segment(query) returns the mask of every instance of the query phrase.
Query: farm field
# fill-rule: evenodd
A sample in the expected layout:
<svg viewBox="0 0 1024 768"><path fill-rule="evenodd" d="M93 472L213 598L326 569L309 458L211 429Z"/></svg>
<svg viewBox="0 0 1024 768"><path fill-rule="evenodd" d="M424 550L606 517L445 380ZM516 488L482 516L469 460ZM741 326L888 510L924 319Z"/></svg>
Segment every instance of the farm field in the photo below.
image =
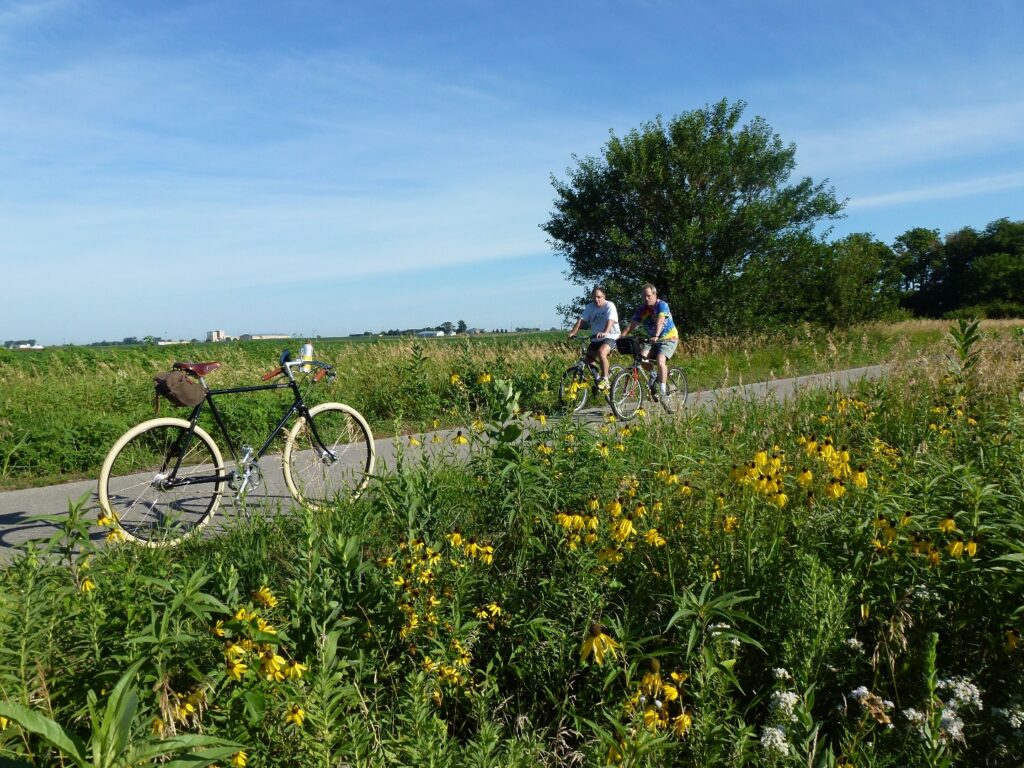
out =
<svg viewBox="0 0 1024 768"><path fill-rule="evenodd" d="M915 329L922 342L891 341L882 358L850 360L858 348L879 349L868 334L830 339L836 355L852 365L904 358L888 378L844 392L807 392L783 406L733 400L717 411L588 427L563 418L521 434L523 413L542 408L545 387L567 358L500 347L494 357L431 348L421 357L441 409L478 407L469 463L441 456L402 463L359 498L329 511L239 520L223 536L154 551L112 541L96 548L84 535L97 510L78 504L64 521L64 534L44 551L26 552L0 573L0 626L17 629L0 633L0 759L16 765L116 765L178 756L180 765L536 766L1019 766L1024 747L1024 411L1024 345L1018 333L935 325ZM754 368L754 350L706 350L728 362L730 384ZM500 366L516 353L528 372L517 379ZM425 418L393 421L396 429L431 426ZM131 361L132 379L155 361ZM382 346L362 371L388 356ZM727 382L697 375L703 387Z"/></svg>
<svg viewBox="0 0 1024 768"><path fill-rule="evenodd" d="M27 352L0 351L0 489L13 489L95 477L106 451L128 427L154 415L152 377L178 360L220 360L225 366L209 377L211 387L257 384L261 374L275 365L282 342L233 342L169 347L88 348L74 347ZM368 419L377 437L419 431L434 425L470 424L488 391L482 382L488 378L512 381L525 410L551 414L556 408L559 376L576 357L578 347L554 333L439 339L317 340L316 356L336 365L339 375L332 387L314 387L309 400L340 400L354 406ZM688 368L691 391L883 362L910 360L936 349L949 323L910 322L891 325L870 325L843 332L828 333L807 328L748 338L691 338L677 356ZM262 394L220 400L233 434L258 445L283 411L283 394ZM1008 322L985 323L986 333L1009 334L1018 326ZM177 412L164 401L161 413ZM295 353L301 340L291 345Z"/></svg>

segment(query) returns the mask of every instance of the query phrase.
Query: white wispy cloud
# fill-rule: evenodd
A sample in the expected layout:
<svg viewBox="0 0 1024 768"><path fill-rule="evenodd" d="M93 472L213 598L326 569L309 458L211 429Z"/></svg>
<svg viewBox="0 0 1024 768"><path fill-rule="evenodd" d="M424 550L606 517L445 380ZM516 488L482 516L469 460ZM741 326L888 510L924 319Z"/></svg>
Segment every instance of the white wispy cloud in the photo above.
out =
<svg viewBox="0 0 1024 768"><path fill-rule="evenodd" d="M1024 188L1024 171L1008 173L957 181L874 195L852 197L847 205L851 209L862 209L886 207L930 200L940 200L993 193L1016 189Z"/></svg>
<svg viewBox="0 0 1024 768"><path fill-rule="evenodd" d="M968 156L1019 149L1024 153L1024 100L1016 99L927 111L906 110L874 116L869 123L862 118L836 126L819 127L815 132L796 137L797 157L802 172L826 175L852 170L864 170L938 162Z"/></svg>

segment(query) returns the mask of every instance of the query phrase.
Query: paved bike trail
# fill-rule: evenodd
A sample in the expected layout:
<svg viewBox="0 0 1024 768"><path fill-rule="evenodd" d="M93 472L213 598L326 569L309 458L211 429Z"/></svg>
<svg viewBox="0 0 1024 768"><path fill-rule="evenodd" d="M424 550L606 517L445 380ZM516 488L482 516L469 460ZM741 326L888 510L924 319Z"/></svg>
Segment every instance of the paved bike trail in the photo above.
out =
<svg viewBox="0 0 1024 768"><path fill-rule="evenodd" d="M13 547L34 539L48 539L59 531L53 523L32 519L41 516L58 516L66 514L70 505L85 496L88 506L95 508L96 480L92 479L52 486L4 492L0 492L0 562L9 559ZM780 379L707 391L691 392L687 398L687 409L701 408L710 409L719 403L738 397L750 400L785 400L808 388L843 387L856 380L881 378L889 366L877 365L847 370ZM375 440L378 473L395 466L398 451L402 450L411 457L422 451L458 455L465 452L464 448L453 445L452 438L457 434L455 429L415 436L422 445L410 446L408 435ZM284 510L292 508L292 501L284 483L279 456L265 456L260 463L263 479L261 487L248 496L249 510ZM238 512L229 497L225 497L213 522L222 522ZM585 410L576 416L584 422L602 421L608 409L601 407ZM97 541L105 536L107 530L94 527L89 533Z"/></svg>

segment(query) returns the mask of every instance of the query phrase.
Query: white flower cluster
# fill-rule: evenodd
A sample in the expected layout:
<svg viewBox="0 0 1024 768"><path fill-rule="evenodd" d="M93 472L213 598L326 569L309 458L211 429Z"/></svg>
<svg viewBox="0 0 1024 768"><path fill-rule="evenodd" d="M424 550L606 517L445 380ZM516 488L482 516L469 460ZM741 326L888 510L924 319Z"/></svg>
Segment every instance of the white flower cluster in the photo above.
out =
<svg viewBox="0 0 1024 768"><path fill-rule="evenodd" d="M726 631L732 629L731 625L727 623L716 623L718 624L713 624L708 627L712 638L717 638ZM734 637L729 637L728 640L729 644L734 650L739 648L740 642L738 638Z"/></svg>
<svg viewBox="0 0 1024 768"><path fill-rule="evenodd" d="M845 640L844 643L848 648L857 653L862 653L864 650L864 646L862 642L854 636Z"/></svg>
<svg viewBox="0 0 1024 768"><path fill-rule="evenodd" d="M1019 707L1012 708L1001 708L993 707L991 711L994 716L1000 717L1004 718L1015 731L1015 735L1019 738L1024 737L1024 707Z"/></svg>
<svg viewBox="0 0 1024 768"><path fill-rule="evenodd" d="M981 693L978 687L965 677L954 677L938 681L936 688L940 691L947 691L951 694L946 706L957 709L969 708L978 711L982 709Z"/></svg>
<svg viewBox="0 0 1024 768"><path fill-rule="evenodd" d="M939 595L924 585L918 585L913 588L912 594L915 599L921 602L928 603L938 602L939 598Z"/></svg>
<svg viewBox="0 0 1024 768"><path fill-rule="evenodd" d="M790 746L787 740L784 728L777 726L765 726L762 731L762 735L760 740L761 746L766 752L773 752L783 757L789 756Z"/></svg>
<svg viewBox="0 0 1024 768"><path fill-rule="evenodd" d="M783 668L773 668L773 675L776 681L792 681L792 676L789 671Z"/></svg>
<svg viewBox="0 0 1024 768"><path fill-rule="evenodd" d="M770 706L771 711L783 719L793 722L797 722L796 707L799 702L799 698L796 693L788 691L775 691L772 695Z"/></svg>
<svg viewBox="0 0 1024 768"><path fill-rule="evenodd" d="M858 702L862 701L869 695L870 691L864 686L861 686L856 689L850 692L849 697L850 698Z"/></svg>

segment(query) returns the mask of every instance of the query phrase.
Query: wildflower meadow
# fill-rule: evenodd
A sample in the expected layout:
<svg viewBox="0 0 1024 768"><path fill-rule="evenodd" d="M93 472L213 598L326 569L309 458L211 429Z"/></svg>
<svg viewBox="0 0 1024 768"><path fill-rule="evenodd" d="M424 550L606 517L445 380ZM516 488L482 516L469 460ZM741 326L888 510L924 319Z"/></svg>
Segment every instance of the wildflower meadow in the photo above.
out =
<svg viewBox="0 0 1024 768"><path fill-rule="evenodd" d="M529 393L498 368L451 364L431 397L464 417L464 428L437 445L425 431L410 434L397 461L360 498L324 511L249 510L217 535L155 550L89 537L97 512L86 499L71 501L55 538L15 554L0 575L0 764L71 766L823 766L1019 766L1024 746L1024 347L1020 334L992 334L963 321L952 328L940 352L845 391L806 390L785 404L731 400L714 409L587 424L542 407L542 366ZM456 458L455 439L468 441L469 461Z"/></svg>

